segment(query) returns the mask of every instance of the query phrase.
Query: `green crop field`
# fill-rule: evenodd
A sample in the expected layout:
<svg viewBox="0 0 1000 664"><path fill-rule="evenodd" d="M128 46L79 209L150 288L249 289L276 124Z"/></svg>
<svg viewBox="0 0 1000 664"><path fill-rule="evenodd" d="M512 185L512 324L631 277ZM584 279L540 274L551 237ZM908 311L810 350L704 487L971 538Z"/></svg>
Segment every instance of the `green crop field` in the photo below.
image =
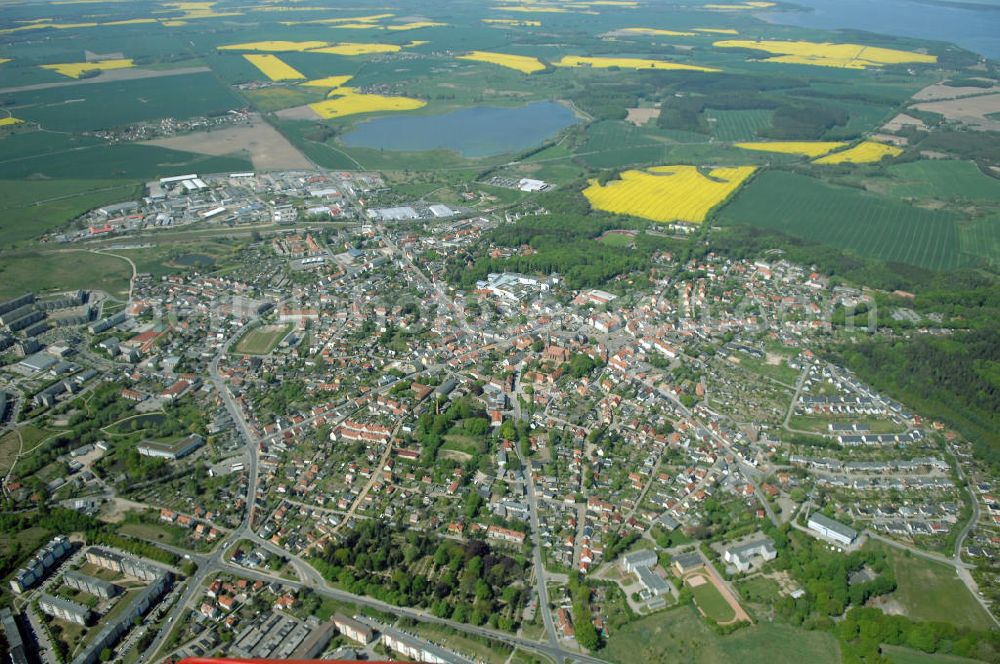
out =
<svg viewBox="0 0 1000 664"><path fill-rule="evenodd" d="M687 605L654 614L629 623L610 635L606 648L599 652L600 656L618 664L641 662L649 664L673 664L677 662L700 664L720 664L738 661L744 664L799 664L804 661L813 664L832 664L840 662L839 647L832 635L818 631L809 631L787 625L763 623L743 627L731 635L719 636L711 631L693 607Z"/></svg>
<svg viewBox="0 0 1000 664"><path fill-rule="evenodd" d="M894 182L891 186L891 192L897 196L921 199L933 198L958 201L989 201L996 205L1000 205L1000 181L981 172L974 162L954 160L923 160L914 162L890 166L889 170Z"/></svg>
<svg viewBox="0 0 1000 664"><path fill-rule="evenodd" d="M209 72L184 75L44 89L16 93L15 104L12 109L20 118L41 124L45 129L60 131L82 131L111 128L137 122L167 117L185 118L223 112L246 105L237 96L224 86Z"/></svg>
<svg viewBox="0 0 1000 664"><path fill-rule="evenodd" d="M760 175L739 193L718 217L726 224L745 224L778 230L791 235L852 251L860 255L935 269L951 269L970 262L962 253L959 241L958 223L961 218L956 212L915 207L891 198L850 188L831 185L810 177L771 170Z"/></svg>
<svg viewBox="0 0 1000 664"><path fill-rule="evenodd" d="M7 161L0 160L0 177L8 179L23 178L82 178L94 173L97 177L141 178L146 180L195 171L207 173L224 172L238 172L253 169L249 159L239 156L219 157L169 149L155 146L132 144L102 144L75 149L57 158L50 154Z"/></svg>
<svg viewBox="0 0 1000 664"><path fill-rule="evenodd" d="M707 109L704 114L716 138L726 141L744 141L756 139L758 130L771 126L773 111L764 109L742 110L727 110Z"/></svg>
<svg viewBox="0 0 1000 664"><path fill-rule="evenodd" d="M587 139L577 152L588 165L598 168L609 168L640 164L651 164L659 161L662 156L665 142L650 131L630 125L622 121L603 121L591 125L586 132Z"/></svg>
<svg viewBox="0 0 1000 664"><path fill-rule="evenodd" d="M77 216L95 207L125 200L138 194L137 187L133 182L117 180L62 180L56 181L40 180L22 181L0 180L0 248L27 240L58 229Z"/></svg>
<svg viewBox="0 0 1000 664"><path fill-rule="evenodd" d="M959 223L959 235L961 250L969 255L984 259L993 266L1000 265L1000 214L989 217L985 217Z"/></svg>

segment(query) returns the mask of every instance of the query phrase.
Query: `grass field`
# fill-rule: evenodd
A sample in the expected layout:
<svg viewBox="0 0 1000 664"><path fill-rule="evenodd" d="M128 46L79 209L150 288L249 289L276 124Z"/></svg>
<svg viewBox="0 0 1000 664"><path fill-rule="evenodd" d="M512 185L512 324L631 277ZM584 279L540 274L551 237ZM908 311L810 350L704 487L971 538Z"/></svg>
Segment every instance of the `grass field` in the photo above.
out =
<svg viewBox="0 0 1000 664"><path fill-rule="evenodd" d="M43 180L23 181L0 180L0 247L36 238L48 232L59 229L72 219L89 210L99 206L128 199L138 193L136 184L130 181L114 180L72 180L50 181ZM4 146L0 140L0 150Z"/></svg>
<svg viewBox="0 0 1000 664"><path fill-rule="evenodd" d="M610 635L607 646L598 655L618 664L633 664L638 661L647 664L673 664L680 662L699 664L727 664L738 660L742 664L834 664L840 662L839 648L834 638L826 632L809 631L785 625L766 623L743 627L733 634L721 637L710 630L692 607L684 606L646 617L631 623Z"/></svg>
<svg viewBox="0 0 1000 664"><path fill-rule="evenodd" d="M236 344L235 351L239 353L254 355L264 355L270 353L277 345L291 330L292 326L288 324L283 325L269 325L254 329L249 332Z"/></svg>
<svg viewBox="0 0 1000 664"><path fill-rule="evenodd" d="M945 622L968 628L985 631L992 628L993 623L950 566L907 554L899 549L877 545L889 553L894 568L898 589L888 597L901 603L908 616L916 620Z"/></svg>
<svg viewBox="0 0 1000 664"><path fill-rule="evenodd" d="M696 604L707 617L718 623L726 623L734 620L735 614L732 608L711 582L705 582L691 589Z"/></svg>
<svg viewBox="0 0 1000 664"><path fill-rule="evenodd" d="M48 291L61 291L78 288L103 290L118 296L127 295L131 271L129 265L119 258L80 251L62 253L21 253L4 256L0 263L0 297L11 297L32 290L39 294Z"/></svg>
<svg viewBox="0 0 1000 664"><path fill-rule="evenodd" d="M602 121L589 126L586 131L586 140L576 151L588 165L597 168L610 168L641 164L651 164L659 161L663 154L666 141L655 136L648 130L630 125L622 121Z"/></svg>
<svg viewBox="0 0 1000 664"><path fill-rule="evenodd" d="M0 477L5 476L12 466L21 447L21 443L16 431L12 430L0 437Z"/></svg>
<svg viewBox="0 0 1000 664"><path fill-rule="evenodd" d="M756 138L758 130L771 126L773 111L764 109L742 110L728 110L706 109L704 114L717 139L727 141L744 141Z"/></svg>
<svg viewBox="0 0 1000 664"><path fill-rule="evenodd" d="M975 201L984 200L996 203L1000 200L1000 181L983 174L973 162L956 160L924 160L904 164L894 165L888 169L894 181L890 189L896 196L920 199L932 198L961 201Z"/></svg>
<svg viewBox="0 0 1000 664"><path fill-rule="evenodd" d="M890 198L850 188L831 185L806 176L775 171L770 171L759 176L720 212L722 223L743 224L774 229L809 240L820 242L876 259L905 263L935 269L955 269L969 261L961 254L958 228L959 214L946 210L931 210L914 207Z"/></svg>
<svg viewBox="0 0 1000 664"><path fill-rule="evenodd" d="M983 259L995 266L1000 265L1000 214L989 217L984 217L959 223L959 237L961 250L969 255Z"/></svg>

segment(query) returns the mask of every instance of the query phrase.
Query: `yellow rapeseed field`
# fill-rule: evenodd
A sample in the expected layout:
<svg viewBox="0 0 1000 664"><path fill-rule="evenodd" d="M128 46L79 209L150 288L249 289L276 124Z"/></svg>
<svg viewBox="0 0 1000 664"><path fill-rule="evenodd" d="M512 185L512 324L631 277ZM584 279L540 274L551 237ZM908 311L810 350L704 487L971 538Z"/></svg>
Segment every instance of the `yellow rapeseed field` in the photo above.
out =
<svg viewBox="0 0 1000 664"><path fill-rule="evenodd" d="M654 36L695 36L695 32L679 31L641 27L623 28L620 32Z"/></svg>
<svg viewBox="0 0 1000 664"><path fill-rule="evenodd" d="M268 52L301 52L321 48L329 45L329 42L319 41L290 41L274 40L272 41L264 41L234 44L219 46L218 50L234 50Z"/></svg>
<svg viewBox="0 0 1000 664"><path fill-rule="evenodd" d="M540 27L542 22L535 20L530 20L508 19L496 18L494 19L481 19L482 22L489 24L497 24L513 26L532 27Z"/></svg>
<svg viewBox="0 0 1000 664"><path fill-rule="evenodd" d="M752 166L725 168L715 168L705 176L694 166L686 165L657 166L644 170L630 170L622 173L619 179L602 186L594 179L583 192L593 208L615 213L626 214L660 222L681 221L701 224L713 209L739 188L757 170Z"/></svg>
<svg viewBox="0 0 1000 664"><path fill-rule="evenodd" d="M385 26L390 31L403 31L431 27L440 27L447 26L447 23L430 21L416 21L414 22Z"/></svg>
<svg viewBox="0 0 1000 664"><path fill-rule="evenodd" d="M763 51L776 55L764 61L791 64L797 64L854 69L864 69L868 67L879 67L891 64L920 63L933 63L937 61L936 56L907 51L868 46L850 43L819 43L803 41L779 41L726 40L715 42L714 46L724 48L743 48Z"/></svg>
<svg viewBox="0 0 1000 664"><path fill-rule="evenodd" d="M10 126L24 122L22 120L12 117L7 117L5 118L0 118L0 127Z"/></svg>
<svg viewBox="0 0 1000 664"><path fill-rule="evenodd" d="M703 7L707 9L722 10L730 11L733 10L748 10L769 8L775 6L776 3L772 2L758 1L752 1L735 4L707 4Z"/></svg>
<svg viewBox="0 0 1000 664"><path fill-rule="evenodd" d="M898 156L903 150L895 146L869 141L864 141L851 148L816 159L813 163L826 165L830 164L853 163L872 163L877 162L886 157Z"/></svg>
<svg viewBox="0 0 1000 664"><path fill-rule="evenodd" d="M122 20L103 23L100 25L109 26L116 26L140 24L144 24L159 23L158 19L150 18L136 18L132 19Z"/></svg>
<svg viewBox="0 0 1000 664"><path fill-rule="evenodd" d="M0 64L1 64L12 61L8 58L0 58Z"/></svg>
<svg viewBox="0 0 1000 664"><path fill-rule="evenodd" d="M65 76L72 78L79 78L84 72L97 71L104 71L134 67L134 63L132 59L114 59L95 62L68 63L41 65L42 68L54 71Z"/></svg>
<svg viewBox="0 0 1000 664"><path fill-rule="evenodd" d="M714 28L694 28L693 31L701 33L721 34L732 35L739 35L738 31L734 29Z"/></svg>
<svg viewBox="0 0 1000 664"><path fill-rule="evenodd" d="M615 67L635 69L682 70L708 72L717 72L721 70L714 68L697 66L658 60L634 58L602 57L564 56L561 60L553 64L560 67L576 67L589 66L595 68L604 68Z"/></svg>
<svg viewBox="0 0 1000 664"><path fill-rule="evenodd" d="M529 74L538 71L544 70L545 66L538 59L533 57L492 52L476 51L470 53L462 56L458 56L458 59L489 63L517 70Z"/></svg>
<svg viewBox="0 0 1000 664"><path fill-rule="evenodd" d="M317 79L305 82L300 85L304 86L325 88L332 89L340 87L351 80L352 76L348 75L339 75L337 76L332 76L321 79Z"/></svg>
<svg viewBox="0 0 1000 664"><path fill-rule="evenodd" d="M401 50L400 46L392 44L370 43L360 43L345 42L321 48L312 49L310 52L331 54L347 56L397 52Z"/></svg>
<svg viewBox="0 0 1000 664"><path fill-rule="evenodd" d="M811 157L818 157L847 146L848 142L836 141L765 141L763 142L748 142L734 143L735 147L750 150L801 155Z"/></svg>
<svg viewBox="0 0 1000 664"><path fill-rule="evenodd" d="M380 20L393 17L395 14L388 13L380 14L351 17L343 17L282 22L282 25L290 26L294 25L315 24L361 24L370 23L372 27L377 27L376 22ZM333 27L341 27L339 26L333 25Z"/></svg>
<svg viewBox="0 0 1000 664"><path fill-rule="evenodd" d="M546 7L524 6L516 6L512 7L494 7L493 9L505 11L528 13L566 13L570 10L560 7Z"/></svg>
<svg viewBox="0 0 1000 664"><path fill-rule="evenodd" d="M425 101L406 97L359 93L351 88L341 88L336 91L340 96L308 105L320 116L325 119L337 118L356 114L389 111L404 111L418 109L426 105Z"/></svg>
<svg viewBox="0 0 1000 664"><path fill-rule="evenodd" d="M246 54L242 56L273 81L298 80L307 78L294 68L288 65L275 55L270 55Z"/></svg>

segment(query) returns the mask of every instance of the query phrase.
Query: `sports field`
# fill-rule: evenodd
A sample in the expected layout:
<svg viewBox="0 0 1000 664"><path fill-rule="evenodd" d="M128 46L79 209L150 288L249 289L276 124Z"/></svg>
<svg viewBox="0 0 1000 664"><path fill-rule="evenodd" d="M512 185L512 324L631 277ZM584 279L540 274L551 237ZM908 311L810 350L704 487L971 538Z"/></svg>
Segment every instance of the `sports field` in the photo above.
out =
<svg viewBox="0 0 1000 664"><path fill-rule="evenodd" d="M709 618L720 624L731 622L735 617L735 612L715 586L704 577L695 575L685 582L691 589L697 607Z"/></svg>
<svg viewBox="0 0 1000 664"><path fill-rule="evenodd" d="M236 344L235 352L243 354L256 355L264 355L270 353L277 345L291 330L291 325L286 324L282 325L268 325L250 331Z"/></svg>
<svg viewBox="0 0 1000 664"><path fill-rule="evenodd" d="M778 230L795 236L852 251L863 256L935 269L951 269L967 263L960 250L958 224L961 218L958 213L942 209L934 210L916 207L892 198L850 188L827 184L811 177L779 171L770 171L760 175L721 211L719 219L726 224L745 224Z"/></svg>

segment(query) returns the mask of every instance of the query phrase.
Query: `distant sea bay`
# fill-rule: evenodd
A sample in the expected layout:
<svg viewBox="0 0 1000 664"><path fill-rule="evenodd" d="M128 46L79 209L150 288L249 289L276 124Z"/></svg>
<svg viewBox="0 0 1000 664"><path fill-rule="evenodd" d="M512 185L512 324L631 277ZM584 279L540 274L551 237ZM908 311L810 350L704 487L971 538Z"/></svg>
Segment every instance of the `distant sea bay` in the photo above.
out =
<svg viewBox="0 0 1000 664"><path fill-rule="evenodd" d="M981 8L969 3L950 6L943 2L922 2L918 0L791 0L795 4L813 10L800 12L790 11L763 12L755 15L766 22L815 29L851 29L896 36L949 42L993 60L1000 60L1000 7L995 3L983 3Z"/></svg>

